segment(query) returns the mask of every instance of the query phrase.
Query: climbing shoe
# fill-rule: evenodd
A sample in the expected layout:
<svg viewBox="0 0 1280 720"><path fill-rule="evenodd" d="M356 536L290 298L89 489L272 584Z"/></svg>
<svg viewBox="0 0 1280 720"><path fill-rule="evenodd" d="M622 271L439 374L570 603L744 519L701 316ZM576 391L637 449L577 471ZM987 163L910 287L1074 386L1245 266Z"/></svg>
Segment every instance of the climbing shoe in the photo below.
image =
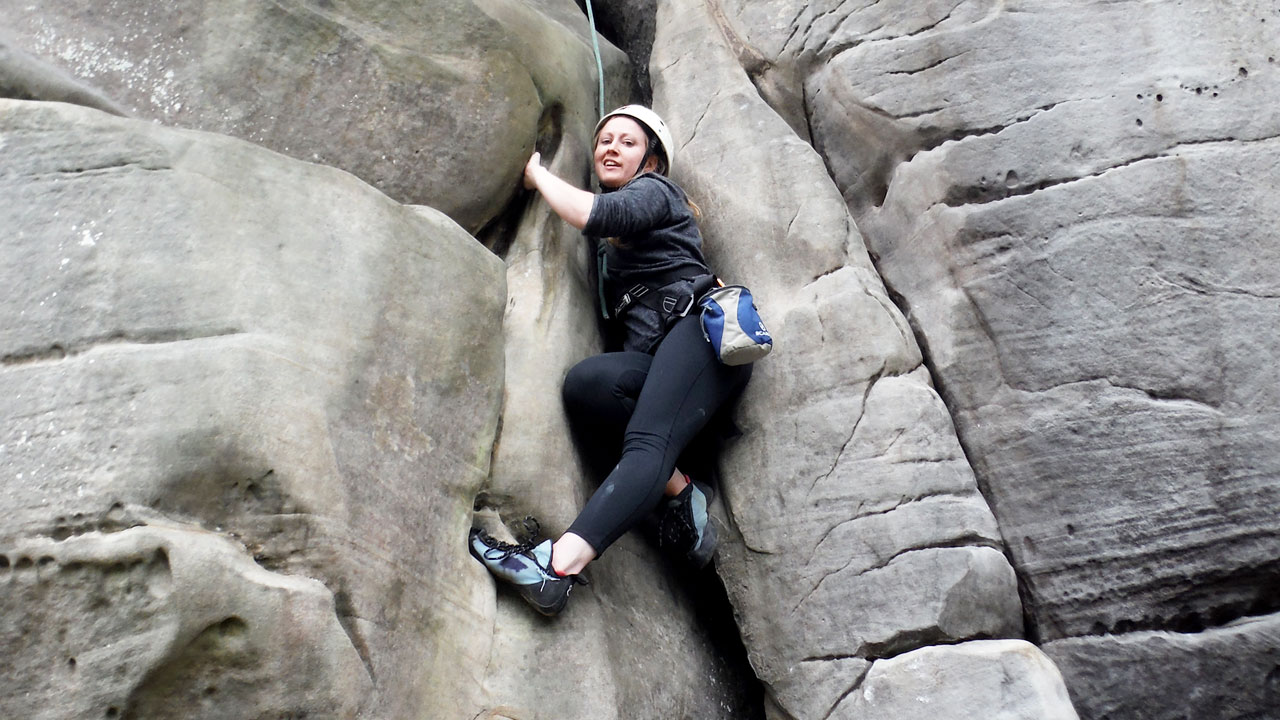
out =
<svg viewBox="0 0 1280 720"><path fill-rule="evenodd" d="M570 592L575 584L586 584L586 580L576 575L561 577L552 570L551 562L552 542L549 538L539 541L537 521L526 517L525 525L528 536L523 542L509 543L497 540L481 529L471 528L468 549L492 574L514 586L521 597L543 615L554 616L566 606Z"/></svg>
<svg viewBox="0 0 1280 720"><path fill-rule="evenodd" d="M666 499L660 509L658 524L659 545L685 554L697 568L705 567L714 554L718 542L716 529L708 512L710 500L709 492L696 482L690 482L677 496Z"/></svg>

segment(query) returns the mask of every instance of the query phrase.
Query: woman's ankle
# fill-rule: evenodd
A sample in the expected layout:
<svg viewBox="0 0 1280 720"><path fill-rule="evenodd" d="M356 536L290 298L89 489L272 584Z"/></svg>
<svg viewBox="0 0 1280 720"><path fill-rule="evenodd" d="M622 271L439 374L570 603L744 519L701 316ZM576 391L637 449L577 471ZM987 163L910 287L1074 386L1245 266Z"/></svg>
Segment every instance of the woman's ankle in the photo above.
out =
<svg viewBox="0 0 1280 720"><path fill-rule="evenodd" d="M677 468L675 468L664 489L664 495L667 497L673 497L678 496L691 481L688 475L684 474Z"/></svg>
<svg viewBox="0 0 1280 720"><path fill-rule="evenodd" d="M588 542L576 534L567 532L553 543L551 561L552 569L560 576L578 575L598 555Z"/></svg>

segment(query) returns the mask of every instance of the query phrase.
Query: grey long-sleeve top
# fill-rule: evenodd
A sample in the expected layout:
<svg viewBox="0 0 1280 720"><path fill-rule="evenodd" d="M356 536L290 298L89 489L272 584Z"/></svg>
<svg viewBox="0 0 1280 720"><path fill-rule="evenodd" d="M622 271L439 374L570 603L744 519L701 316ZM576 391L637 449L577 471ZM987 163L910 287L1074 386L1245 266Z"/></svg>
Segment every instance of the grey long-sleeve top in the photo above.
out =
<svg viewBox="0 0 1280 720"><path fill-rule="evenodd" d="M654 286L665 285L678 279L699 277L710 273L702 253L701 237L684 191L667 177L654 173L646 173L619 189L596 196L583 233L597 241L602 261L600 266L605 310L609 313L624 293L638 283ZM650 317L652 310L632 306L621 319L626 331L623 348L651 352L666 330L660 318ZM617 243L608 242L605 238L617 238Z"/></svg>

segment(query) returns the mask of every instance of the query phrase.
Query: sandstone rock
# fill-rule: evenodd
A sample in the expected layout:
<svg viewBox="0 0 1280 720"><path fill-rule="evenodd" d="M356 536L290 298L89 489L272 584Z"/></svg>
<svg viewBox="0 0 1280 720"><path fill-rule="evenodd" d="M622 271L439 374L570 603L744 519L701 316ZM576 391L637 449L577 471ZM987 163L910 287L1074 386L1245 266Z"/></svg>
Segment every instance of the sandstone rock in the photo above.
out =
<svg viewBox="0 0 1280 720"><path fill-rule="evenodd" d="M558 395L563 369L598 347L582 241L518 187L520 166L537 146L558 173L584 186L597 83L583 15L567 0L352 4L341 0L130 6L74 1L0 5L0 96L61 101L244 137L295 157L341 166L395 197L392 201L348 175L205 134L116 119L71 105L0 101L0 281L6 321L0 321L0 651L8 659L0 715L22 717L296 714L354 717L743 718L759 712L712 621L714 586L666 565L642 539L626 537L599 563L562 618L538 619L464 554L473 498L491 518L536 513L553 534L570 522L595 480L565 431ZM649 53L654 96L682 145L675 175L700 205L712 266L756 291L780 347L760 365L737 418L746 431L724 457L722 575L771 718L1075 717L1055 668L1027 642L973 639L1020 636L1023 622L1062 668L1083 717L1268 717L1276 698L1277 470L1275 332L1278 129L1278 11L1266 3L848 2L632 0L597 7L605 28L634 59ZM611 106L627 94L621 53L604 45ZM474 232L504 265L438 211L394 200L435 204Z"/></svg>
<svg viewBox="0 0 1280 720"><path fill-rule="evenodd" d="M592 2L592 9L598 31L625 52L631 65L632 76L630 99L648 105L652 98L652 86L649 74L649 58L653 42L657 0L612 0L608 2Z"/></svg>
<svg viewBox="0 0 1280 720"><path fill-rule="evenodd" d="M1083 718L1142 717L1157 720L1180 718L1264 718L1273 716L1280 704L1280 619L1276 615L1248 619L1199 633L1139 632L1116 636L1094 636L1064 639L1045 644L1044 650L1071 680L1070 691Z"/></svg>
<svg viewBox="0 0 1280 720"><path fill-rule="evenodd" d="M988 20L884 44L874 43L849 51L830 71L842 86L873 97L894 116L945 105L909 123L942 129L958 139L919 154L896 170L884 209L869 212L861 222L888 278L910 306L952 404L967 447L1000 512L1001 526L1027 582L1039 631L1049 639L1107 629L1174 626L1203 617L1237 613L1256 602L1277 572L1276 493L1259 479L1274 474L1275 373L1248 360L1280 345L1261 317L1270 311L1274 247L1263 240L1277 207L1272 194L1245 178L1266 176L1277 162L1279 122L1247 110L1280 100L1274 64L1240 58L1269 52L1256 17L1157 4L1122 23L1108 11L1084 14L1070 9L990 16ZM997 88L982 98L962 96L950 104L934 70L896 76L892 89L870 69L892 51L902 67L928 55L955 57L946 67L973 76L973 86ZM1028 34L1055 38L1033 57L1042 73L993 82L1007 50ZM1144 70L1113 88L1107 68L1133 62ZM1201 40L1168 34L1190 24L1205 29ZM1161 54L1176 45L1179 63L1165 65ZM1168 41L1141 40L1137 29ZM1255 77L1239 70L1262 62ZM1012 155L1034 160L1010 165Z"/></svg>
<svg viewBox="0 0 1280 720"><path fill-rule="evenodd" d="M1274 322L1277 202L1274 188L1258 179L1276 174L1280 124L1267 109L1280 100L1276 10L1265 3L1072 6L1035 3L749 3L733 0L731 16L774 73L788 71L802 82L812 134L896 297L908 311L981 483L991 499L1022 584L1032 631L1043 640L1145 629L1193 630L1276 607L1277 538L1276 447L1276 372L1255 358L1273 356L1280 345ZM1265 666L1266 635L1244 643L1238 662ZM1179 716L1179 700L1152 696L1153 712ZM1104 642L1091 657L1099 674L1109 672ZM1082 664L1063 668L1070 686Z"/></svg>
<svg viewBox="0 0 1280 720"><path fill-rule="evenodd" d="M993 720L1076 720L1077 716L1068 697L1061 675L1048 658L1034 646L1021 640L977 641L951 646L928 647L875 663L868 672L860 688L839 704L829 717L865 720L937 720L941 718L983 717Z"/></svg>
<svg viewBox="0 0 1280 720"><path fill-rule="evenodd" d="M561 113L595 112L596 72L584 18L568 0L528 3L515 0L356 3L324 0L206 2L187 0L158 7L75 0L53 4L7 3L0 7L0 25L11 28L19 47L61 68L142 118L238 136L297 158L345 168L399 201L431 205L474 232L496 217L517 192L521 170L543 127L561 122ZM606 43L601 47L614 84L622 82L622 53Z"/></svg>
<svg viewBox="0 0 1280 720"><path fill-rule="evenodd" d="M722 549L718 566L736 610L753 666L767 689L772 718L822 718L858 685L869 662L931 643L1020 634L1022 622L1013 573L1000 551L1000 535L960 450L945 408L932 388L906 321L886 296L848 211L815 152L763 103L722 34L721 20L699 3L674 2L659 9L651 69L657 106L671 124L682 153L675 175L705 211L702 226L712 264L727 280L751 285L761 302L779 349L758 365L738 417L746 432L725 457L724 498L734 531Z"/></svg>
<svg viewBox="0 0 1280 720"><path fill-rule="evenodd" d="M0 224L9 229L0 242L5 309L0 326L0 466L5 517L0 534L6 548L154 525L224 535L244 545L242 566L251 557L271 573L316 578L332 593L332 616L317 626L318 609L289 623L267 612L242 618L250 631L325 638L337 622L373 686L335 708L362 706L367 717L448 716L480 706L479 682L490 652L478 590L489 588L486 573L467 556L464 542L474 496L486 474L501 400L502 263L442 214L397 204L344 172L295 161L226 137L167 129L64 104L0 101L0 141L7 160L0 172ZM261 673L289 687L353 688L342 665L308 665L306 680L286 678L307 656L260 655ZM129 587L113 587L82 609L85 624L119 624ZM104 646L103 667L123 662L133 645ZM118 698L130 688L123 678L99 681ZM184 621L198 634L203 610ZM227 587L230 599L258 591ZM164 680L179 686L195 675Z"/></svg>
<svg viewBox="0 0 1280 720"><path fill-rule="evenodd" d="M92 531L59 541L33 537L4 548L0 557L0 641L7 655L6 690L0 698L0 709L7 718L121 717L174 718L305 715L353 719L372 692L372 680L336 614L333 595L317 580L268 572L254 563L243 547L221 535L194 529L139 527L113 532Z"/></svg>
<svg viewBox="0 0 1280 720"><path fill-rule="evenodd" d="M59 69L41 61L17 48L7 33L0 32L0 97L68 102L92 107L122 116L125 112L106 97L77 81Z"/></svg>

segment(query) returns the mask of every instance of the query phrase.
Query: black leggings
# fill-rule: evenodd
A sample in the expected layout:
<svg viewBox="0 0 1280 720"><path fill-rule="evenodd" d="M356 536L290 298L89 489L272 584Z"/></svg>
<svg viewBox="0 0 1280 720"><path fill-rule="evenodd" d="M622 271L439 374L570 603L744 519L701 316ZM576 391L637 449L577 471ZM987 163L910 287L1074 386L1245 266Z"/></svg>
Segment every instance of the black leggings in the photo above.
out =
<svg viewBox="0 0 1280 720"><path fill-rule="evenodd" d="M679 455L719 409L741 391L751 375L751 365L727 366L718 361L702 332L698 316L692 315L679 321L661 342L654 355L637 352L615 352L590 357L574 366L564 380L563 397L570 420L589 458L604 453L618 459L615 466L568 530L587 540L598 555L658 506Z"/></svg>

